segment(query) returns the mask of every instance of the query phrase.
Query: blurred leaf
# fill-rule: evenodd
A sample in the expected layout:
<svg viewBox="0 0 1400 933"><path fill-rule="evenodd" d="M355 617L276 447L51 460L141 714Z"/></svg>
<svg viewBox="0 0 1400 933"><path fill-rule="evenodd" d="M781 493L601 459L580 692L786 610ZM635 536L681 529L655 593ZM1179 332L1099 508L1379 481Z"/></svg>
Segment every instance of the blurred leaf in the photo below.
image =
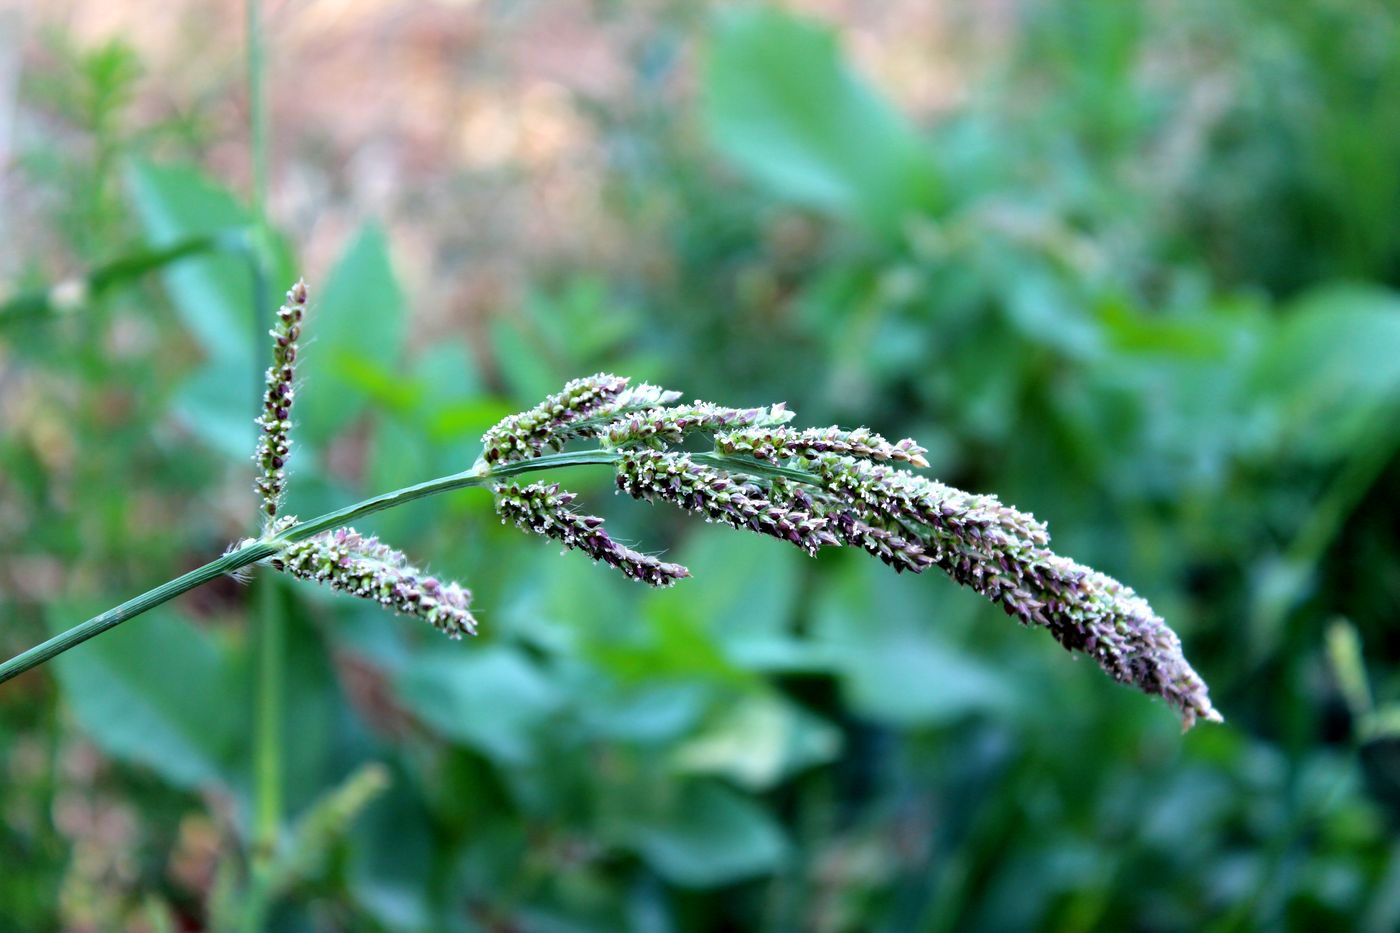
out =
<svg viewBox="0 0 1400 933"><path fill-rule="evenodd" d="M394 773L388 790L352 824L347 869L347 881L357 907L392 931L437 931L444 929L434 916L431 900L431 886L424 880L431 878L435 869L433 825L421 797L414 793L404 774Z"/></svg>
<svg viewBox="0 0 1400 933"><path fill-rule="evenodd" d="M1007 677L974 657L938 642L935 638L906 631L873 632L867 643L853 650L846 666L844 681L851 704L865 715L900 725L945 724L971 713L1008 714L1015 705L1016 692Z"/></svg>
<svg viewBox="0 0 1400 933"><path fill-rule="evenodd" d="M299 435L310 444L323 445L358 416L370 394L365 385L375 383L388 384L397 372L405 327L403 296L393 270L384 236L378 227L369 223L361 229L332 270L318 298L314 292L305 329L308 338L299 363L299 377L307 386L297 397Z"/></svg>
<svg viewBox="0 0 1400 933"><path fill-rule="evenodd" d="M242 722L228 699L241 693L226 656L208 635L186 622L169 609L156 609L54 660L62 690L84 730L104 752L116 758L145 765L175 785L193 789L213 784L232 785L231 768ZM72 606L60 606L51 611L51 625L55 632L68 626L76 614Z"/></svg>
<svg viewBox="0 0 1400 933"><path fill-rule="evenodd" d="M367 487L376 491L396 489L426 480L434 475L428 445L420 433L394 419L381 418L375 426L369 458ZM408 544L423 533L425 524L432 520L441 506L437 503L426 502L388 511L375 517L375 526L387 541Z"/></svg>
<svg viewBox="0 0 1400 933"><path fill-rule="evenodd" d="M1400 296L1382 289L1337 286L1316 291L1297 301L1282 322L1276 335L1263 350L1253 371L1251 383L1257 402L1275 407L1279 435L1289 441L1290 453L1333 457L1358 441L1378 408L1400 397ZM1367 443L1385 443L1383 437Z"/></svg>
<svg viewBox="0 0 1400 933"><path fill-rule="evenodd" d="M840 749L841 735L835 727L777 695L765 691L748 695L726 708L714 722L675 751L671 762L682 773L709 774L730 778L747 790L760 791L770 788L788 776L807 767L834 759Z"/></svg>
<svg viewBox="0 0 1400 933"><path fill-rule="evenodd" d="M769 537L712 526L695 528L676 555L665 555L690 568L695 578L678 588L645 592L642 609L647 618L659 623L684 624L705 632L733 658L749 643L767 643L785 636L790 628L799 585L799 571L804 558L794 549Z"/></svg>
<svg viewBox="0 0 1400 933"><path fill-rule="evenodd" d="M249 376L249 370L239 370L236 365L212 363L195 371L178 389L172 407L184 425L208 447L234 460L246 460L257 442L258 430L250 413L259 411L258 387ZM233 378L236 371L242 378Z"/></svg>
<svg viewBox="0 0 1400 933"><path fill-rule="evenodd" d="M370 762L359 767L340 783L319 797L299 819L284 850L278 856L271 876L279 890L314 879L324 871L333 847L341 841L361 812L387 789L391 782L390 774L382 763Z"/></svg>
<svg viewBox="0 0 1400 933"><path fill-rule="evenodd" d="M1366 674L1360 639L1354 627L1347 620L1338 618L1332 621L1328 627L1326 635L1327 647L1333 675L1353 717L1360 718L1370 713L1372 706L1368 679Z"/></svg>
<svg viewBox="0 0 1400 933"><path fill-rule="evenodd" d="M536 732L562 704L563 698L554 683L537 667L515 650L502 646L482 647L463 645L437 651L415 660L395 678L395 687L402 701L428 725L447 738L468 745L503 766L524 764L534 759Z"/></svg>
<svg viewBox="0 0 1400 933"><path fill-rule="evenodd" d="M247 259L229 255L210 255L191 258L163 270L162 278L185 325L196 338L208 359L227 366L220 369L242 375L247 385L254 371L254 336L252 279ZM137 210L152 246L167 247L190 237L248 225L250 216L234 195L188 166L161 166L139 160L132 165L127 177Z"/></svg>
<svg viewBox="0 0 1400 933"><path fill-rule="evenodd" d="M699 782L686 784L667 812L657 818L634 822L624 829L624 836L654 869L676 884L689 887L715 887L776 870L786 858L787 843L778 824L758 805L718 784Z"/></svg>
<svg viewBox="0 0 1400 933"><path fill-rule="evenodd" d="M261 346L255 343L253 288L250 261L246 256L210 254L185 259L162 270L162 279L182 320L203 351L206 359L178 392L174 408L183 422L204 444L233 458L244 459L256 435L251 419L257 411ZM193 236L213 234L250 223L247 212L232 194L188 167L135 162L128 175L129 187L151 244L166 248Z"/></svg>
<svg viewBox="0 0 1400 933"><path fill-rule="evenodd" d="M940 179L923 141L904 118L843 62L830 29L770 8L744 8L728 11L717 26L704 77L704 108L714 143L754 179L779 195L806 205L864 221L884 231L895 231L905 214L937 209L940 199Z"/></svg>
<svg viewBox="0 0 1400 933"><path fill-rule="evenodd" d="M943 725L977 712L1008 716L1019 705L1021 692L1012 676L957 648L948 631L992 612L972 593L955 589L951 583L907 578L865 588L885 568L864 562L848 565L845 573L828 575L820 591L815 636L839 659L842 683L849 703L860 714L901 726ZM914 587L937 586L941 595L935 612L929 612Z"/></svg>
<svg viewBox="0 0 1400 933"><path fill-rule="evenodd" d="M524 404L533 404L547 395L557 392L567 380L577 374L561 377L545 350L527 338L517 323L498 317L491 321L490 336L494 358L501 369L501 375L513 399Z"/></svg>
<svg viewBox="0 0 1400 933"><path fill-rule="evenodd" d="M1037 269L1022 256L1012 261L999 277L1008 319L1018 331L1038 344L1058 350L1070 359L1087 359L1099 355L1103 342L1100 326L1086 315L1077 296L1072 293L1063 280Z"/></svg>

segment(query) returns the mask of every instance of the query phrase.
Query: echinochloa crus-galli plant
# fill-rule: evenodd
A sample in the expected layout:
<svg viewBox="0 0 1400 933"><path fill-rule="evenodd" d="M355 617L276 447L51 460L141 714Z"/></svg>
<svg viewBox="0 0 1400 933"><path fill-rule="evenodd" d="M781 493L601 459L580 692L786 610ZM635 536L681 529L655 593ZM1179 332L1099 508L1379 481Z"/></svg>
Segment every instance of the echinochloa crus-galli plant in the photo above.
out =
<svg viewBox="0 0 1400 933"><path fill-rule="evenodd" d="M618 543L606 532L603 520L575 509L576 495L554 483L522 482L519 477L535 471L585 465L611 467L618 491L637 499L668 504L712 522L773 537L814 555L823 549L849 547L866 552L899 572L921 573L934 567L986 598L1026 626L1044 627L1068 650L1089 655L1115 680L1166 699L1188 728L1200 719L1220 721L1204 683L1183 657L1178 637L1130 587L1051 551L1045 525L990 496L962 492L913 471L928 467L924 449L911 439L892 442L865 428L793 428L787 407L730 408L702 401L678 405L680 394L606 373L574 380L529 410L507 417L484 434L482 456L467 470L378 496L304 522L280 512L292 442L295 368L308 293L299 281L276 316L255 460L262 535L239 542L222 557L87 621L0 665L0 683L196 585L258 563L422 619L453 639L476 632L469 589L424 573L388 544L350 528L351 520L441 491L469 487L490 488L501 521L560 543L649 586L670 586L690 576L688 569Z"/></svg>

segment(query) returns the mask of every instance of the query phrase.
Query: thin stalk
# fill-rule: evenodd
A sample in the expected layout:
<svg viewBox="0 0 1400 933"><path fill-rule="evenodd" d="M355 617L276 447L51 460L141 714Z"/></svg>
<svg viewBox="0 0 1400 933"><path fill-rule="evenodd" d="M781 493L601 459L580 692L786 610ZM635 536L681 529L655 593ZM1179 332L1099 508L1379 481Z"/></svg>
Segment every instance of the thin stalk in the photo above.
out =
<svg viewBox="0 0 1400 933"><path fill-rule="evenodd" d="M268 904L272 869L278 855L283 805L282 780L282 714L285 662L285 652L277 578L268 576L258 581L258 617L254 733L254 769L252 849L252 884L245 920L249 930L261 930Z"/></svg>
<svg viewBox="0 0 1400 933"><path fill-rule="evenodd" d="M228 253L251 260L249 229L242 227L232 227L212 234L191 236L166 246L138 251L93 268L58 285L23 292L0 302L0 325L50 314L60 314L90 302L113 288L186 258L211 253Z"/></svg>
<svg viewBox="0 0 1400 933"><path fill-rule="evenodd" d="M264 55L261 22L261 5L259 0L247 0L245 7L246 17L247 91L248 95L252 186L252 200L256 222L260 225L264 223L267 197L267 151L268 127L264 89Z"/></svg>
<svg viewBox="0 0 1400 933"><path fill-rule="evenodd" d="M48 661L83 642L206 582L268 558L286 545L341 526L362 517L432 495L459 489L485 486L511 476L559 468L589 465L611 465L618 461L618 453L606 450L590 450L546 455L534 459L499 465L491 470L478 467L389 492L322 515L285 530L274 538L252 541L196 569L163 584L47 640L0 664L0 684ZM759 476L780 476L814 485L818 478L800 471L777 468L743 458L693 453L694 460Z"/></svg>
<svg viewBox="0 0 1400 933"><path fill-rule="evenodd" d="M276 859L282 818L282 780L281 735L285 636L279 619L275 581L269 578L259 581L259 603L256 612L256 670L254 690L254 749L253 824L251 857L252 889L245 917L249 930L259 929L263 922L272 867ZM271 326L270 263L270 239L267 216L267 165L268 133L264 87L264 63L260 0L246 0L247 91L249 100L249 138L255 235L252 251L254 347L262 344L262 334ZM260 398L263 386L262 365L255 365L251 374L254 400Z"/></svg>

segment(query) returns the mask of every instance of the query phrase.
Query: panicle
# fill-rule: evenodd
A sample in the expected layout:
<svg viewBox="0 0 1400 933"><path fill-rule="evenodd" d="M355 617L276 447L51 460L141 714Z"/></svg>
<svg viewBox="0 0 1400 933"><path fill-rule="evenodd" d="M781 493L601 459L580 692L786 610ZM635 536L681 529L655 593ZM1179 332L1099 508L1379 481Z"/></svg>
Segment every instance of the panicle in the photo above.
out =
<svg viewBox="0 0 1400 933"><path fill-rule="evenodd" d="M483 459L488 465L534 458L549 450L561 450L566 442L572 438L593 435L603 423L622 413L666 404L678 398L678 393L645 383L629 387L629 379L605 373L569 381L561 392L550 396L532 409L503 419L483 436Z"/></svg>
<svg viewBox="0 0 1400 933"><path fill-rule="evenodd" d="M669 404L680 398L680 393L646 383L641 383L634 386L628 385L613 401L598 412L596 416L610 416L625 412Z"/></svg>
<svg viewBox="0 0 1400 933"><path fill-rule="evenodd" d="M779 426L792 419L793 415L782 402L769 407L741 409L724 407L697 400L689 405L669 407L653 407L638 411L613 421L600 430L599 435L605 444L615 447L638 442L656 448L680 442L687 434L699 432L710 433L742 427Z"/></svg>
<svg viewBox="0 0 1400 933"><path fill-rule="evenodd" d="M629 379L606 373L600 373L568 382L562 391L549 396L537 406L521 413L509 416L488 430L482 439L484 447L482 457L488 465L538 457L547 449L561 449L565 438L565 429L569 424L589 418L616 400L627 386Z"/></svg>
<svg viewBox="0 0 1400 933"><path fill-rule="evenodd" d="M774 501L802 509L827 520L827 528L842 545L859 548L876 557L899 573L906 571L921 573L934 563L920 540L908 533L896 523L859 504L848 502L824 491L779 478L770 481L769 497Z"/></svg>
<svg viewBox="0 0 1400 933"><path fill-rule="evenodd" d="M909 437L892 444L879 434L863 427L847 431L836 426L798 431L790 428L738 430L722 434L715 438L717 451L727 454L748 454L760 460L777 461L798 457L811 458L823 454L849 455L863 460L902 462L918 467L927 467L926 449Z"/></svg>
<svg viewBox="0 0 1400 933"><path fill-rule="evenodd" d="M527 485L504 483L494 486L496 509L504 522L513 521L519 528L560 541L565 547L579 550L621 572L627 577L655 586L670 586L679 579L691 576L689 570L680 564L668 563L625 546L612 539L603 528L603 519L571 510L568 505L577 497L573 493L561 490L557 484L534 483Z"/></svg>
<svg viewBox="0 0 1400 933"><path fill-rule="evenodd" d="M1205 685L1183 657L1179 639L1136 593L1116 580L1052 553L1046 528L1031 516L1001 504L995 497L966 493L922 477L847 457L826 457L815 464L825 490L918 538L931 560L956 581L970 587L1025 624L1045 626L1066 649L1088 653L1114 679L1163 697L1177 710L1187 728L1199 718L1217 721L1221 718L1210 702Z"/></svg>
<svg viewBox="0 0 1400 933"><path fill-rule="evenodd" d="M1045 551L1039 560L1043 585L1039 594L1056 638L1069 649L1088 653L1116 681L1133 685L1144 692L1161 696L1179 713L1184 731L1199 719L1220 722L1223 718L1210 701L1206 684L1185 659L1179 638L1135 591L1115 579L1063 557Z"/></svg>
<svg viewBox="0 0 1400 933"><path fill-rule="evenodd" d="M335 590L372 600L399 613L418 617L454 639L476 632L476 622L470 611L471 592L453 581L443 582L411 565L402 553L382 543L375 537L367 538L347 527L327 532L289 545L269 560L274 568L301 578L324 584Z"/></svg>
<svg viewBox="0 0 1400 933"><path fill-rule="evenodd" d="M273 364L266 370L263 410L256 422L261 429L254 460L262 470L254 486L260 497L265 526L270 525L277 516L286 481L286 463L291 449L290 416L294 395L293 385L299 338L307 300L307 289L304 281L300 280L287 292L286 301L278 311L275 323L269 333L273 340Z"/></svg>
<svg viewBox="0 0 1400 933"><path fill-rule="evenodd" d="M745 479L741 474L731 474L697 463L684 453L661 452L645 449L624 449L617 464L617 487L634 498L649 500L659 498L690 511L735 528L746 529L787 541L812 555L822 546L837 546L840 542L826 527L826 520L808 511L772 501L758 485Z"/></svg>

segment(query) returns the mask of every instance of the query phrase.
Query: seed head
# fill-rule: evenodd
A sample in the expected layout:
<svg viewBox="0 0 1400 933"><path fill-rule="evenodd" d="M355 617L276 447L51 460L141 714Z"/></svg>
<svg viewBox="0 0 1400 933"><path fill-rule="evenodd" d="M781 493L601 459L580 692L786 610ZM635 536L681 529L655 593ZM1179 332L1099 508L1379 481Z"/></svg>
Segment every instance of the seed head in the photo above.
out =
<svg viewBox="0 0 1400 933"><path fill-rule="evenodd" d="M254 486L260 497L265 527L270 526L277 516L286 482L286 464L291 450L290 415L294 398L293 380L299 339L307 298L305 282L300 279L289 291L269 334L273 339L273 364L266 370L263 410L256 422L261 430L254 459L262 471Z"/></svg>
<svg viewBox="0 0 1400 933"><path fill-rule="evenodd" d="M654 407L635 412L611 422L599 432L604 444L615 447L636 444L657 448L680 442L687 434L700 432L709 433L743 427L773 427L787 423L794 415L781 403L765 408L735 409L696 400L690 406Z"/></svg>
<svg viewBox="0 0 1400 933"><path fill-rule="evenodd" d="M539 457L546 449L560 450L569 439L590 434L600 423L623 411L652 406L674 400L678 394L645 384L629 388L627 378L602 373L568 382L560 393L550 396L532 409L503 419L483 436L483 458L488 465Z"/></svg>
<svg viewBox="0 0 1400 933"><path fill-rule="evenodd" d="M402 553L387 546L374 537L365 538L352 528L339 528L290 545L269 560L274 568L301 578L324 584L335 590L372 600L401 614L417 616L456 640L464 634L476 634L476 622L470 611L471 592L454 582L443 582L409 564Z"/></svg>
<svg viewBox="0 0 1400 933"><path fill-rule="evenodd" d="M822 546L836 546L840 542L826 527L826 520L806 510L777 503L768 498L762 488L742 475L728 473L694 462L687 454L639 449L623 450L617 465L617 487L634 498L650 500L660 498L689 511L704 515L708 520L786 540L812 555Z"/></svg>
<svg viewBox="0 0 1400 933"><path fill-rule="evenodd" d="M1052 553L1045 526L1029 515L1001 504L995 497L969 494L913 474L850 458L829 455L814 461L824 491L850 503L860 513L868 514L918 540L931 560L958 582L975 590L1027 625L1045 626L1065 648L1090 654L1111 677L1167 699L1188 728L1199 718L1218 722L1221 717L1209 701L1206 686L1182 656L1179 639L1136 593L1116 580Z"/></svg>
<svg viewBox="0 0 1400 933"><path fill-rule="evenodd" d="M628 577L655 586L671 586L676 580L690 576L689 570L682 565L664 562L620 544L611 538L603 528L603 519L573 511L568 506L577 497L573 493L561 490L557 484L536 483L524 486L510 483L495 485L496 508L504 523L509 520L522 529L560 541L567 548L577 549L618 570Z"/></svg>
<svg viewBox="0 0 1400 933"><path fill-rule="evenodd" d="M837 454L881 462L894 461L922 468L929 465L924 456L928 451L909 437L893 444L877 433L863 427L849 431L833 426L798 431L790 428L751 428L725 433L716 437L716 449L725 454L748 454L760 460L777 461L798 457L811 459L820 454Z"/></svg>

